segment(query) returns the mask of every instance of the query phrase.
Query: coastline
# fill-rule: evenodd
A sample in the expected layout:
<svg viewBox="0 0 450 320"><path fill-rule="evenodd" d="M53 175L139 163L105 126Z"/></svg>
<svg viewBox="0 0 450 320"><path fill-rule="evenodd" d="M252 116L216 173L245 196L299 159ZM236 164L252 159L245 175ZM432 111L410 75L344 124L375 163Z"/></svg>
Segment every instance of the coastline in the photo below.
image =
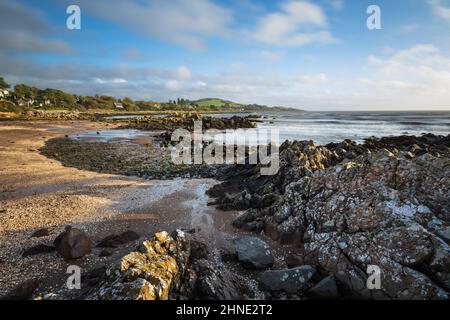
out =
<svg viewBox="0 0 450 320"><path fill-rule="evenodd" d="M180 179L180 171L167 168L158 176L137 173L155 172L167 159L151 128L142 131L143 136L100 142L102 130L121 128L120 123L84 121L40 121L1 121L0 130L4 139L0 142L1 180L3 187L0 194L0 280L0 296L27 280L39 279L43 282L36 293L42 298L55 292L63 299L77 298L73 292L60 291L67 276L65 268L74 263L86 271L96 272L98 267L114 266L119 261L125 261L144 240L154 239L157 246L167 243L151 236L161 231L185 230L191 247L173 253L179 268L186 271L173 281L174 295L166 298L186 297L264 299L306 299L324 281L335 290L326 294L340 298L391 299L448 299L446 291L450 266L450 248L444 241L448 224L448 172L449 137L431 135L370 139L363 145L350 141L319 146L310 141L284 143L281 147L281 173L269 178L261 177L255 167L228 167L218 175L205 175L203 170ZM68 225L81 230L92 238L93 250L81 259L65 261L54 251L23 257L23 253L37 245L51 246L53 240ZM374 294L364 289L366 260L362 261L360 248L366 248L370 261L389 269L388 289ZM263 254L270 252L272 262L260 271L241 261L236 241L244 237L253 246L242 245L246 253L259 250L253 247L254 241L264 241ZM126 231L136 232L139 237L109 250L108 256L97 244ZM212 290L197 292L187 276L192 272ZM283 281L293 273L306 272L307 282ZM83 298L96 297L108 280L103 279ZM410 292L395 291L411 281L417 282ZM98 133L93 137L76 140L77 135L87 131ZM48 232L44 237L34 238L32 234L44 227ZM383 249L382 253L365 240L374 238ZM124 285L129 281L121 277L114 280L117 285ZM398 232L409 241L396 243ZM132 291L126 291L126 296L117 298L137 298ZM433 175L427 178L423 176L431 165ZM242 283L242 287L228 287L225 283ZM177 281L187 281L181 292ZM174 237L173 241L180 245L186 241ZM224 279L212 270L223 270ZM356 200L360 207L347 205ZM409 248L409 243L417 244L417 248ZM361 234L363 240L354 237Z"/></svg>
<svg viewBox="0 0 450 320"><path fill-rule="evenodd" d="M24 258L20 255L27 249L37 244L51 244L52 240L68 225L82 229L91 236L94 243L109 235L131 230L137 232L143 240L155 232L180 228L198 228L197 236L222 245L220 233L226 238L240 231L231 230L231 221L239 212L225 214L207 206L208 199L198 197L217 182L210 179L145 180L135 177L126 177L122 175L104 174L62 166L59 162L45 157L38 152L47 140L91 130L111 129L110 125L104 123L86 122L28 122L0 122L0 131L3 138L0 142L0 177L2 188L0 195L0 265L0 296L26 280L38 278L44 280L40 290L51 291L62 285L66 276L66 267L74 263L88 270L111 263L133 249L139 241L134 241L112 251L112 256L99 258L100 248L94 248L93 253L76 262L65 261L58 257L56 253L36 255ZM33 232L42 228L48 229L49 235L42 238L31 238Z"/></svg>

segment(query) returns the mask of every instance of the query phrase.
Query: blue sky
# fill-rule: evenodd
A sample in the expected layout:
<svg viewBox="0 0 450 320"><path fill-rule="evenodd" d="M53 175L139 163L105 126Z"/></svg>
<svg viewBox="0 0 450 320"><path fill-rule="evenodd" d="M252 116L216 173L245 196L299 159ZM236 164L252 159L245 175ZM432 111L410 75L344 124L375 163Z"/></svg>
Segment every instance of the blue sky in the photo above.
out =
<svg viewBox="0 0 450 320"><path fill-rule="evenodd" d="M426 110L450 110L450 0L370 0L271 1L243 0L128 0L65 1L51 0L34 1L30 0L15 1L3 0L0 4L0 75L13 84L22 82L42 87L55 87L79 94L102 94L139 99L165 101L179 97L194 99L206 97L219 97L239 102L289 106L311 110L332 110L403 109ZM81 30L67 30L66 25L66 7L76 3L81 9ZM382 30L369 30L366 25L368 5L377 4L381 10Z"/></svg>

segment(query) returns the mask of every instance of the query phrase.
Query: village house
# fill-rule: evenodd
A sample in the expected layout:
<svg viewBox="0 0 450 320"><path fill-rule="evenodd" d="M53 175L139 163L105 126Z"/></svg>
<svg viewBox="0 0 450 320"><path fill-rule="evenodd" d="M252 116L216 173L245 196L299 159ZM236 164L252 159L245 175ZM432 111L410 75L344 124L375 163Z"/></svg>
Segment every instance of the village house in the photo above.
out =
<svg viewBox="0 0 450 320"><path fill-rule="evenodd" d="M114 105L116 109L120 109L120 110L124 109L123 105L120 103L114 103Z"/></svg>
<svg viewBox="0 0 450 320"><path fill-rule="evenodd" d="M5 97L9 96L10 93L9 90L5 89L0 89L0 98L7 98Z"/></svg>
<svg viewBox="0 0 450 320"><path fill-rule="evenodd" d="M16 102L17 105L22 107L23 106L29 106L34 104L35 102L35 100L33 99L19 98Z"/></svg>

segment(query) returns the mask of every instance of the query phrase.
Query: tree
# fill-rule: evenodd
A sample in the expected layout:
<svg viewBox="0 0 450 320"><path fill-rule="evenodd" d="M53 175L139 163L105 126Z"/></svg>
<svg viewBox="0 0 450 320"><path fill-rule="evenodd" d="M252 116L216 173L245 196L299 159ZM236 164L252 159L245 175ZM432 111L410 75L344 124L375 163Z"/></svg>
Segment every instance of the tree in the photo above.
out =
<svg viewBox="0 0 450 320"><path fill-rule="evenodd" d="M10 85L5 81L3 77L0 77L0 89L6 89L10 88Z"/></svg>

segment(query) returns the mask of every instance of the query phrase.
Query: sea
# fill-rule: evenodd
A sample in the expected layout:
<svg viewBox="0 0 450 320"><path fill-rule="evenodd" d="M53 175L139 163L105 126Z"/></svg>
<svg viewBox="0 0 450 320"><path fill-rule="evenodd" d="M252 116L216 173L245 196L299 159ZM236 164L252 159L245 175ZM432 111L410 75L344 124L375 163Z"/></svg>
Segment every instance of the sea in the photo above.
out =
<svg viewBox="0 0 450 320"><path fill-rule="evenodd" d="M350 139L362 144L365 139L371 137L381 137L405 135L413 135L418 136L428 133L439 135L450 135L450 111L408 112L384 111L356 112L301 112L279 112L275 113L265 112L251 115L258 115L256 132L277 135L277 140L280 144L286 140L312 140L319 145L327 144L333 142L340 142L346 139ZM242 139L246 139L245 143L252 145L265 142L251 135L237 133L238 144L244 143ZM135 130L122 130L110 135L115 138L119 137L130 138L140 133ZM231 117L235 115L242 116L250 115L245 113L233 114L232 113L208 115L216 117ZM215 141L226 141L222 133L215 135ZM126 115L119 118L136 118L142 115ZM93 131L92 135L97 135Z"/></svg>

